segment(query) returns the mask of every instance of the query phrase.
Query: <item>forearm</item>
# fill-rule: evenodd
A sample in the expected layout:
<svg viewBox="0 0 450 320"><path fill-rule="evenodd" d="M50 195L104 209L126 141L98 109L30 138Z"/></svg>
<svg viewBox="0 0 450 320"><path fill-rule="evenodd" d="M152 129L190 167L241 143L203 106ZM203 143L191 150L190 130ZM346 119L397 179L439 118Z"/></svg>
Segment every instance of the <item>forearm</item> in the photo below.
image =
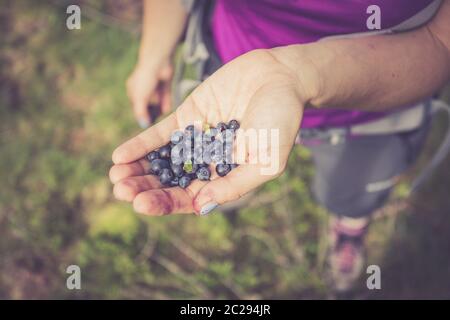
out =
<svg viewBox="0 0 450 320"><path fill-rule="evenodd" d="M273 53L276 58L293 70L309 105L318 108L349 108L373 111L381 111L414 103L433 94L449 80L450 76L449 29L447 24L438 24L434 21L428 25L417 30L401 34L324 41L306 45L296 45L274 49ZM438 15L447 15L444 19L448 19L449 7L447 2L435 19L443 18Z"/></svg>
<svg viewBox="0 0 450 320"><path fill-rule="evenodd" d="M139 53L138 63L145 66L158 65L163 61L169 59L184 29L187 13L183 7L180 0L144 0L143 25L142 30L141 43Z"/></svg>
<svg viewBox="0 0 450 320"><path fill-rule="evenodd" d="M317 48L310 47L310 53L312 62L317 68L321 79L317 91L317 95L310 100L310 104L314 107L347 108L357 108L373 111L380 111L414 103L432 95L449 80L450 72L450 59L447 49L425 28L416 31L403 34L371 37L353 40L340 40L320 43Z"/></svg>

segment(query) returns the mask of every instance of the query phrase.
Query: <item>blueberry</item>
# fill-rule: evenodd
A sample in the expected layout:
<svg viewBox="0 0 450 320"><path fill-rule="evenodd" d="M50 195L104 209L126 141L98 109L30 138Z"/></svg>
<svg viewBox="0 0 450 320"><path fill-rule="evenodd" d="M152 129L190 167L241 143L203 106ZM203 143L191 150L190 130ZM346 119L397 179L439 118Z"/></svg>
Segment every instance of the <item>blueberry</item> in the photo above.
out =
<svg viewBox="0 0 450 320"><path fill-rule="evenodd" d="M224 146L221 141L216 140L210 145L211 159L213 162L218 163L222 162L224 154Z"/></svg>
<svg viewBox="0 0 450 320"><path fill-rule="evenodd" d="M213 162L212 157L212 153L209 148L207 149L205 149L203 153L202 160L203 158L203 163L207 164L208 165L212 163Z"/></svg>
<svg viewBox="0 0 450 320"><path fill-rule="evenodd" d="M171 138L171 142L174 146L175 145L181 142L184 138L184 133L180 131L176 131L172 134Z"/></svg>
<svg viewBox="0 0 450 320"><path fill-rule="evenodd" d="M211 173L209 169L210 168L204 167L200 167L196 173L197 178L202 181L206 181L210 179Z"/></svg>
<svg viewBox="0 0 450 320"><path fill-rule="evenodd" d="M184 153L185 149L183 148L181 144L178 144L173 147L171 151L171 155L170 159L172 164L177 165L182 165L184 158Z"/></svg>
<svg viewBox="0 0 450 320"><path fill-rule="evenodd" d="M171 148L169 143L168 145L166 145L162 147L158 150L161 157L162 158L170 158L171 152Z"/></svg>
<svg viewBox="0 0 450 320"><path fill-rule="evenodd" d="M170 185L173 178L174 178L174 174L173 173L170 169L166 168L164 168L163 170L162 168L160 175L159 174L160 182L164 185Z"/></svg>
<svg viewBox="0 0 450 320"><path fill-rule="evenodd" d="M216 127L217 128L219 132L221 132L227 129L227 125L223 122L219 122Z"/></svg>
<svg viewBox="0 0 450 320"><path fill-rule="evenodd" d="M217 174L221 177L223 177L227 175L231 170L230 166L227 164L217 164L216 169Z"/></svg>
<svg viewBox="0 0 450 320"><path fill-rule="evenodd" d="M179 144L181 145L182 144L185 146L183 147L188 147L192 148L194 141L194 134L190 132L185 132L183 141Z"/></svg>
<svg viewBox="0 0 450 320"><path fill-rule="evenodd" d="M203 153L202 149L204 148L199 147L201 148L195 148L192 155L193 159L193 161L195 164L199 164L203 163Z"/></svg>
<svg viewBox="0 0 450 320"><path fill-rule="evenodd" d="M223 145L221 141L217 140L215 140L215 141L211 143L203 148L203 153L202 158L204 163L209 164L214 163L212 162L218 163L222 161L223 155Z"/></svg>
<svg viewBox="0 0 450 320"><path fill-rule="evenodd" d="M192 140L194 147L195 148L203 145L204 141L204 136L202 132L198 132L196 131L193 136L193 140Z"/></svg>
<svg viewBox="0 0 450 320"><path fill-rule="evenodd" d="M173 173L174 173L175 177L180 177L184 174L183 165L179 164L172 164L171 168Z"/></svg>
<svg viewBox="0 0 450 320"><path fill-rule="evenodd" d="M232 142L225 142L223 146L223 161L228 164L232 163L233 151L234 147Z"/></svg>
<svg viewBox="0 0 450 320"><path fill-rule="evenodd" d="M210 128L203 136L203 142L206 144L208 144L214 141L216 136L218 132L218 129L214 128Z"/></svg>
<svg viewBox="0 0 450 320"><path fill-rule="evenodd" d="M146 159L151 162L156 159L159 159L160 157L160 155L158 151L153 151L148 154L147 153Z"/></svg>
<svg viewBox="0 0 450 320"><path fill-rule="evenodd" d="M185 175L180 178L179 179L179 186L184 189L185 188L187 188L191 182L191 178L187 175Z"/></svg>
<svg viewBox="0 0 450 320"><path fill-rule="evenodd" d="M185 129L185 130L189 135L190 133L192 137L193 136L195 129L194 125L188 125Z"/></svg>
<svg viewBox="0 0 450 320"><path fill-rule="evenodd" d="M203 147L204 142L202 138L201 140L195 140L193 145L192 146L194 151L196 150L200 150L200 152Z"/></svg>
<svg viewBox="0 0 450 320"><path fill-rule="evenodd" d="M225 129L221 134L222 136L222 141L225 143L232 143L234 140L234 135L235 137L233 130L229 129Z"/></svg>
<svg viewBox="0 0 450 320"><path fill-rule="evenodd" d="M179 178L177 177L175 177L171 180L170 185L171 187L175 187L179 186Z"/></svg>
<svg viewBox="0 0 450 320"><path fill-rule="evenodd" d="M197 179L196 173L188 173L190 174L186 174L190 179L191 181L195 181L193 180Z"/></svg>
<svg viewBox="0 0 450 320"><path fill-rule="evenodd" d="M231 120L228 124L228 128L234 131L236 131L240 126L238 121L233 119L234 120Z"/></svg>
<svg viewBox="0 0 450 320"><path fill-rule="evenodd" d="M166 169L170 168L170 165L168 161L163 159L156 159L151 162L150 167L151 172L156 175L159 175L163 169L168 168Z"/></svg>

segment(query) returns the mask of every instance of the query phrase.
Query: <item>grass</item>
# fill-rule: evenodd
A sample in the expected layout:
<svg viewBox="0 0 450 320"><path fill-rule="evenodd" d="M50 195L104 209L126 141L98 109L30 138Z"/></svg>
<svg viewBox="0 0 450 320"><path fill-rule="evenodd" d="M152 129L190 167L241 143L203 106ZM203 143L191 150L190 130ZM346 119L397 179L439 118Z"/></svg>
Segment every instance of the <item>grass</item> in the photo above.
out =
<svg viewBox="0 0 450 320"><path fill-rule="evenodd" d="M113 200L107 174L111 164L110 155L115 146L139 131L132 117L123 85L135 62L138 42L136 37L121 29L100 24L98 20L83 19L82 29L68 32L65 28L65 9L49 2L38 6L30 1L8 1L1 10L0 27L8 32L0 44L0 178L3 184L0 194L0 298L156 298L328 298L331 292L325 281L325 244L327 213L313 202L308 186L314 171L307 150L296 147L291 156L287 172L277 180L266 184L246 209L198 219L188 216L169 216L162 219L137 216L130 206ZM450 179L448 159L419 195L411 199L408 208L378 218L368 236L369 262L381 265L383 290L369 293L362 278L351 298L449 298L449 246L450 204L447 191ZM82 271L82 290L74 292L66 289L66 266L78 264ZM111 1L85 2L99 10L118 13L117 4ZM435 145L446 124L438 120L429 145ZM433 152L427 147L424 157Z"/></svg>

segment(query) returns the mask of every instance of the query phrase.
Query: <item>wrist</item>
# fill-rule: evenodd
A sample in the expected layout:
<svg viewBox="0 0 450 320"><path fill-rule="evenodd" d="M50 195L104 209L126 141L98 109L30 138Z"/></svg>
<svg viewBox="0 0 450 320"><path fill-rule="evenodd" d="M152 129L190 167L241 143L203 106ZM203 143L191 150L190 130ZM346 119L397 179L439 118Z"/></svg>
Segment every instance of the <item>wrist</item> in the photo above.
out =
<svg viewBox="0 0 450 320"><path fill-rule="evenodd" d="M306 45L289 45L291 46L280 47L269 49L270 52L278 62L287 68L294 75L295 86L297 89L299 94L303 101L305 106L315 106L314 101L320 100L323 84L323 79L322 74L319 70L316 63L314 63L313 55L314 53L310 46Z"/></svg>
<svg viewBox="0 0 450 320"><path fill-rule="evenodd" d="M170 59L170 55L166 55L161 53L156 52L140 51L137 62L136 67L137 68L146 72L158 72L164 65L168 63Z"/></svg>

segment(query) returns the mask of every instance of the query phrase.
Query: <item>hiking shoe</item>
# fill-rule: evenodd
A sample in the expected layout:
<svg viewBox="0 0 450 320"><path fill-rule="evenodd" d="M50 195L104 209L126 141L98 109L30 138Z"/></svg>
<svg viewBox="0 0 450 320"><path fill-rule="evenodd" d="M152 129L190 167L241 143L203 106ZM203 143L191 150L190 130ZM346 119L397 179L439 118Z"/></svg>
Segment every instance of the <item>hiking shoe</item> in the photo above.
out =
<svg viewBox="0 0 450 320"><path fill-rule="evenodd" d="M368 219L334 218L331 225L330 236L330 248L328 258L331 279L334 289L338 292L345 292L350 290L355 282L359 277L363 269L365 258L364 243L364 239L369 223Z"/></svg>

